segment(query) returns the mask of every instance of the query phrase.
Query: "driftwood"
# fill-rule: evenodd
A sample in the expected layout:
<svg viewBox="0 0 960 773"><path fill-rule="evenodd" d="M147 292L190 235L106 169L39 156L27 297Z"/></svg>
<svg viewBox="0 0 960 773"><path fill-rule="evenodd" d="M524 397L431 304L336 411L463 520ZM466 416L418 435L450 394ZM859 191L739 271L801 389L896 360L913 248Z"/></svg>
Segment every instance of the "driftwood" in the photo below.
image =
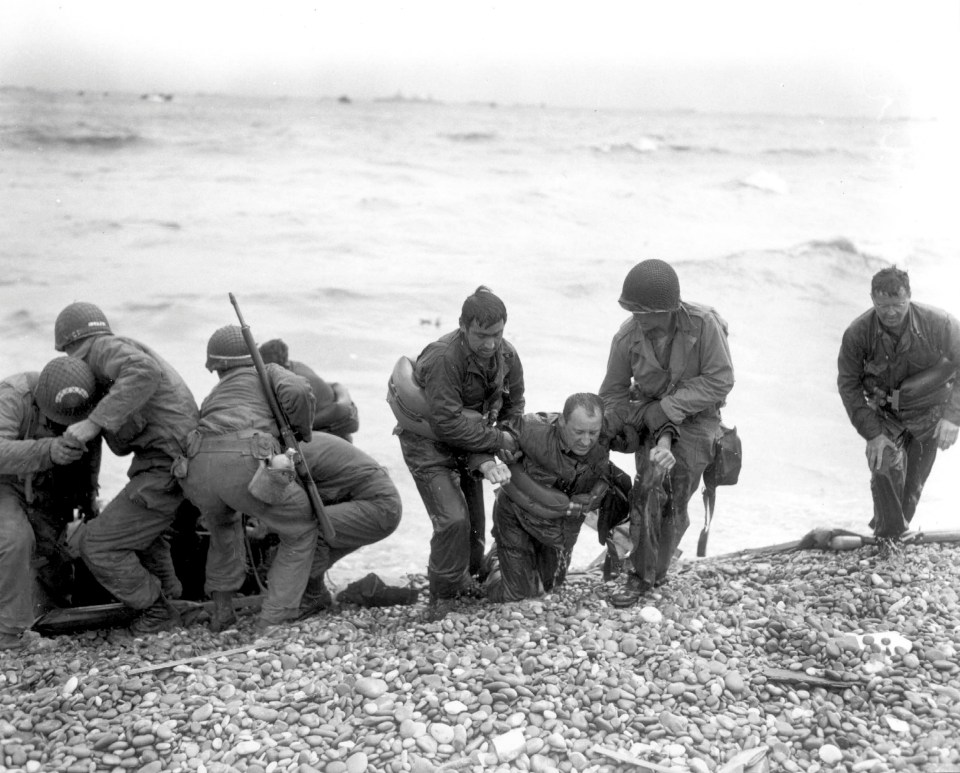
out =
<svg viewBox="0 0 960 773"><path fill-rule="evenodd" d="M595 744L590 750L591 752L605 756L623 763L656 773L679 773L683 770L682 768L670 767L661 765L644 760L620 749L610 749Z"/></svg>
<svg viewBox="0 0 960 773"><path fill-rule="evenodd" d="M222 650L172 661L168 661L127 671L127 675L131 676L171 668L196 662L200 662L227 656L275 646L280 642L276 640L260 640L248 645L226 650Z"/></svg>
<svg viewBox="0 0 960 773"><path fill-rule="evenodd" d="M760 673L769 680L779 682L825 687L844 688L848 687L855 683L809 674L802 671L769 667L764 667Z"/></svg>

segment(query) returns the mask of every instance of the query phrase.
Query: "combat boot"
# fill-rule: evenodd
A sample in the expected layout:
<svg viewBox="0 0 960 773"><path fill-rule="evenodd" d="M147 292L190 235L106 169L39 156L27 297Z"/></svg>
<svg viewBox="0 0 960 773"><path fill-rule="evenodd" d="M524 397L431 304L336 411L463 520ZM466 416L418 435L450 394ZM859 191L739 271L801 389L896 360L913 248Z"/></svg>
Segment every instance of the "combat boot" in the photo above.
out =
<svg viewBox="0 0 960 773"><path fill-rule="evenodd" d="M209 627L212 632L218 633L236 625L238 619L233 606L234 591L213 591L211 595L214 607L210 617Z"/></svg>
<svg viewBox="0 0 960 773"><path fill-rule="evenodd" d="M154 603L142 611L139 617L130 624L129 631L136 636L169 630L181 624L181 618L175 607L174 608L161 592Z"/></svg>

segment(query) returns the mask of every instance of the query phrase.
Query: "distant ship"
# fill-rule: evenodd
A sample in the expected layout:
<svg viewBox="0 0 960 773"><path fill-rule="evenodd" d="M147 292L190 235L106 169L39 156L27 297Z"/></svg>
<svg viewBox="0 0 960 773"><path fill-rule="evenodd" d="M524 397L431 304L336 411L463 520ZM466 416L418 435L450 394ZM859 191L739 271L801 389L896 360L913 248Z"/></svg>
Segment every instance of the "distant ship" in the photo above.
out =
<svg viewBox="0 0 960 773"><path fill-rule="evenodd" d="M398 92L394 95L389 97L382 97L373 99L376 102L391 102L414 103L423 103L438 104L439 102L431 97L409 96L404 96L402 92Z"/></svg>
<svg viewBox="0 0 960 773"><path fill-rule="evenodd" d="M153 102L171 102L175 96L170 93L143 93L140 98L141 100Z"/></svg>

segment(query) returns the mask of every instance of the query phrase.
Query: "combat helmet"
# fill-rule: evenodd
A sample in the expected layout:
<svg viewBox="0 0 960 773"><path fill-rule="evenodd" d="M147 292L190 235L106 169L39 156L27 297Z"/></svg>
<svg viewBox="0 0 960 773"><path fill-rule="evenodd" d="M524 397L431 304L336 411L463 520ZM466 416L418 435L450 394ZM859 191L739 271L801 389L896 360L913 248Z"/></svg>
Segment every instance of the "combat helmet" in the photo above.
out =
<svg viewBox="0 0 960 773"><path fill-rule="evenodd" d="M74 302L63 309L58 316L55 323L55 350L64 352L67 345L87 337L113 333L102 310L94 304L83 302Z"/></svg>
<svg viewBox="0 0 960 773"><path fill-rule="evenodd" d="M57 424L67 426L86 418L95 407L97 387L95 376L90 368L83 360L76 357L62 356L52 360L41 370L35 393L35 400L42 414L49 420Z"/></svg>
<svg viewBox="0 0 960 773"><path fill-rule="evenodd" d="M680 298L679 280L673 268L663 260L649 259L636 264L628 273L624 281L619 303L623 308L631 312L672 311L679 308Z"/></svg>
<svg viewBox="0 0 960 773"><path fill-rule="evenodd" d="M206 368L211 371L220 371L253 364L253 360L245 341L240 327L236 325L227 325L216 330L211 336L208 342Z"/></svg>

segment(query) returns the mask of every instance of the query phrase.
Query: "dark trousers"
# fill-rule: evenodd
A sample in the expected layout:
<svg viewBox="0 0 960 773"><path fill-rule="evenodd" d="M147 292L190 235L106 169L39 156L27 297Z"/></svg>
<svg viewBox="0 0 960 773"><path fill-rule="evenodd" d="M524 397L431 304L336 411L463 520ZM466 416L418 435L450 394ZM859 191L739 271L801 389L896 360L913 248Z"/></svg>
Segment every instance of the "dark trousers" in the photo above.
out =
<svg viewBox="0 0 960 773"><path fill-rule="evenodd" d="M402 453L420 494L433 526L428 567L428 578L435 593L441 598L456 595L469 580L469 575L479 573L483 558L485 535L485 515L483 501L482 479L473 475L466 467L466 457L448 446L416 435L408 431L402 431L399 436Z"/></svg>
<svg viewBox="0 0 960 773"><path fill-rule="evenodd" d="M884 449L880 470L873 470L871 476L871 490L875 515L869 524L877 537L898 537L906 530L914 515L925 483L931 471L937 455L937 440L933 437L920 440L908 432L904 432L897 441L902 452L901 464L894 465L894 454L891 448Z"/></svg>
<svg viewBox="0 0 960 773"><path fill-rule="evenodd" d="M713 445L719 429L719 416L691 419L679 425L679 439L674 441L672 450L677 464L666 474L649 461L649 453L654 444L652 437L647 436L636 456L637 475L631 494L630 519L630 535L633 548L630 557L631 573L630 582L642 588L648 588L664 580L677 547L689 525L688 503L698 487L703 471L712 459Z"/></svg>
<svg viewBox="0 0 960 773"><path fill-rule="evenodd" d="M583 519L582 517L546 519L527 513L501 493L494 504L493 516L498 568L492 570L486 582L487 597L492 601L503 602L538 596L553 589L564 582Z"/></svg>
<svg viewBox="0 0 960 773"><path fill-rule="evenodd" d="M181 587L174 570L167 533L173 523L184 493L169 471L172 460L168 459L151 469L143 469L135 474L120 493L107 505L98 517L85 523L80 545L81 556L92 574L101 585L127 606L137 609L149 607L159 596L162 590L169 596L180 596Z"/></svg>

